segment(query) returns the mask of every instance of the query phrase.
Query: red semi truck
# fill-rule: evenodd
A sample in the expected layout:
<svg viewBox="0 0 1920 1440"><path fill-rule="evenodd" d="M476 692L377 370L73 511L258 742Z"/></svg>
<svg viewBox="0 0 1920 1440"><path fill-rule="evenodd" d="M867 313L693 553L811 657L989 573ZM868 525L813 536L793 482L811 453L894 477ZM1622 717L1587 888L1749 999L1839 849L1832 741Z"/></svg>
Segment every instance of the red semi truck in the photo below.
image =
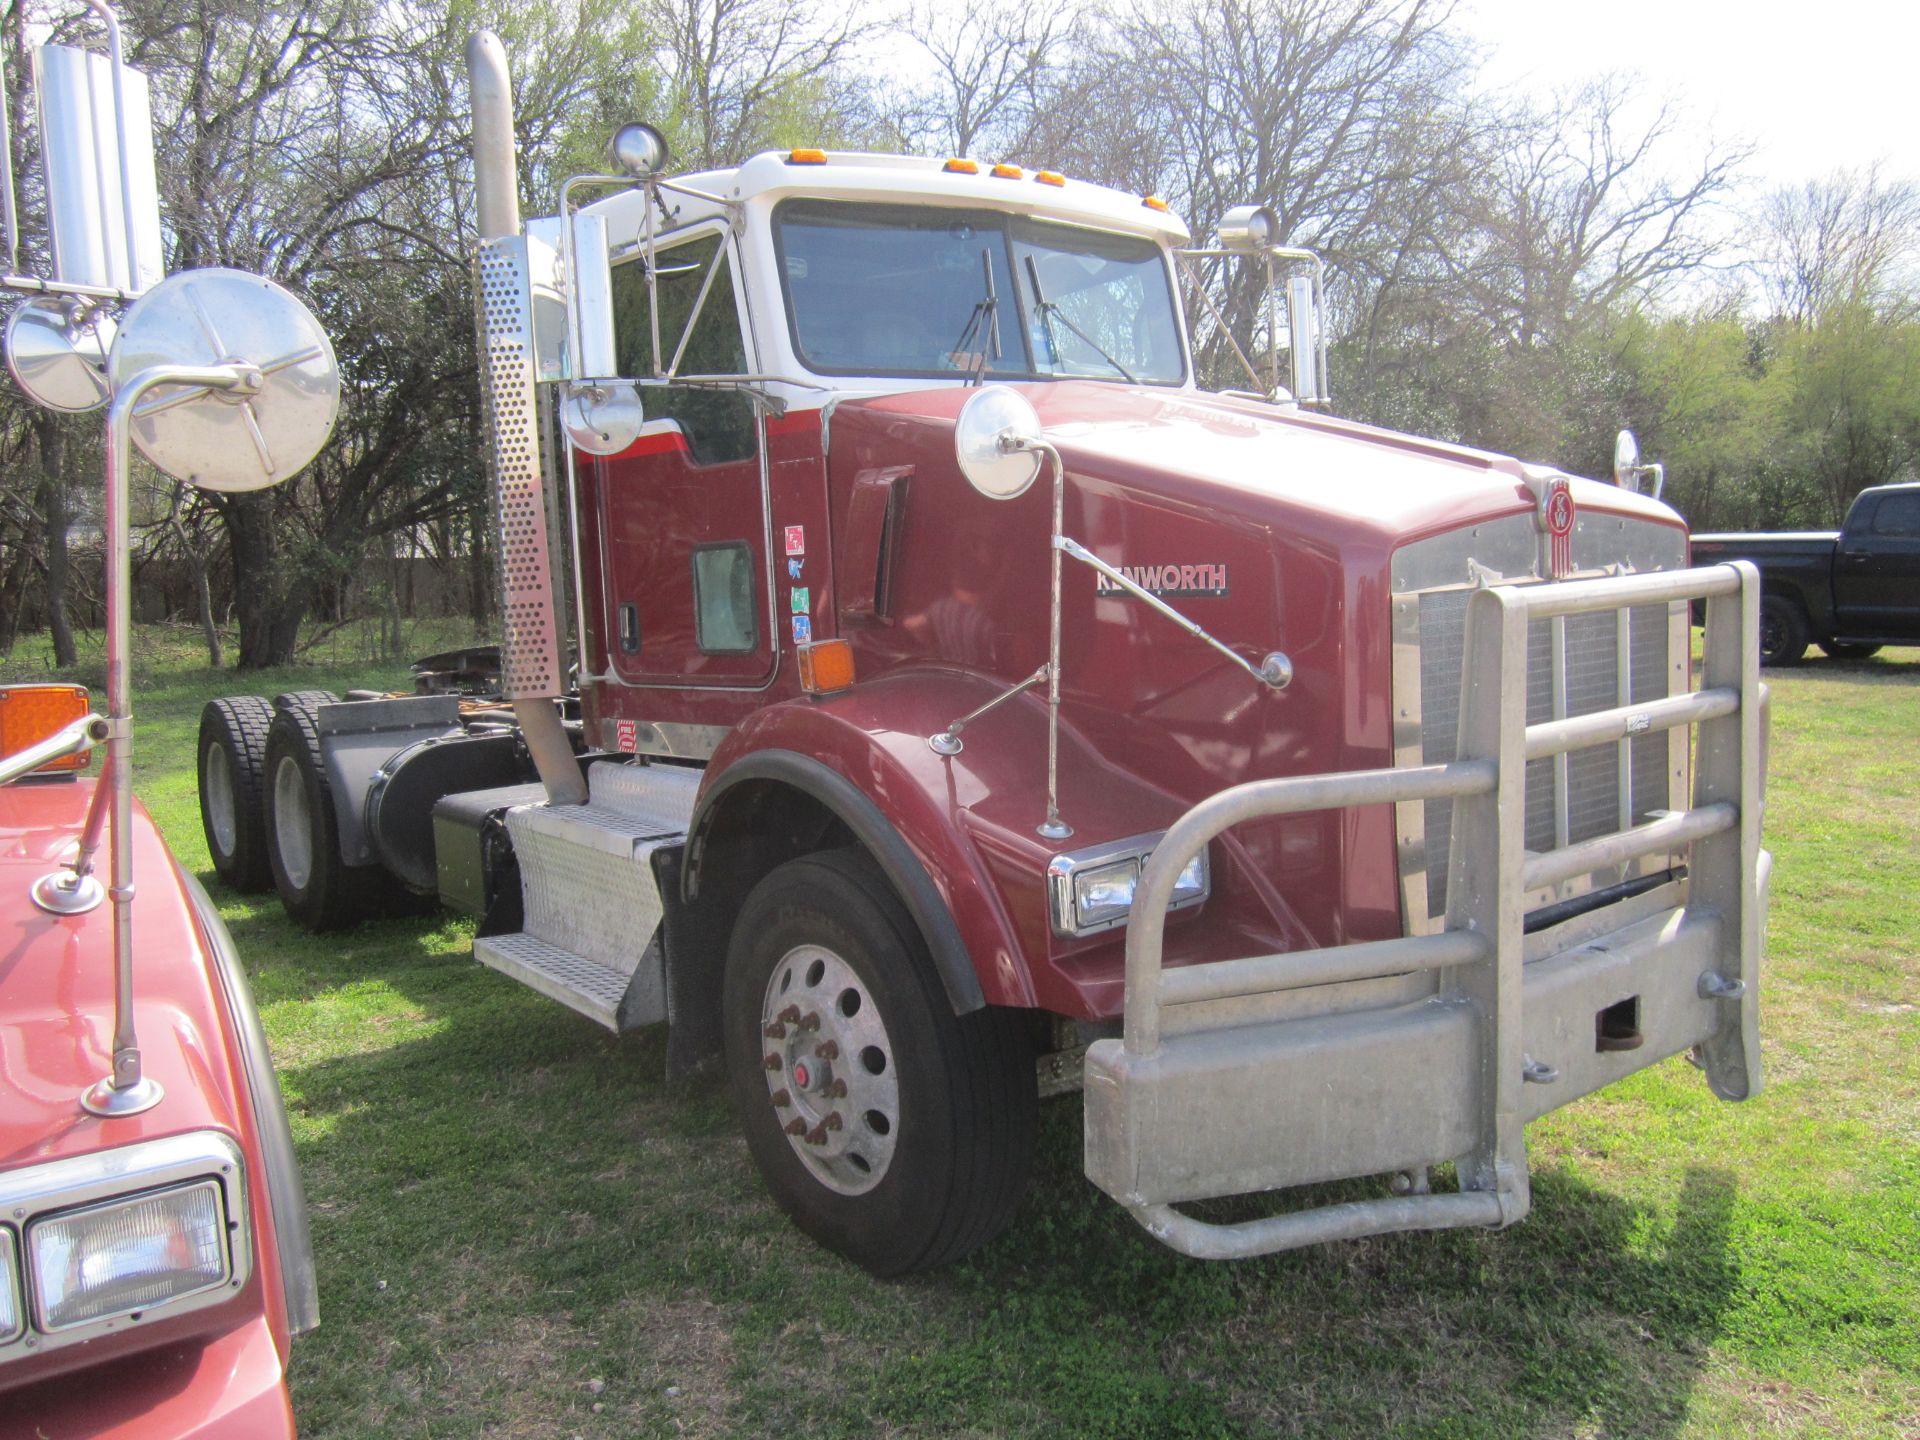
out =
<svg viewBox="0 0 1920 1440"><path fill-rule="evenodd" d="M553 220L519 220L504 61L488 35L474 40L480 356L496 492L505 638L492 695L218 701L201 736L209 844L236 884L275 884L292 915L317 929L349 922L410 891L480 915L477 958L616 1030L666 1021L673 1065L722 1056L753 1156L775 1198L810 1236L882 1274L941 1264L992 1238L1020 1198L1043 1094L1083 1090L1087 1175L1162 1240L1196 1256L1231 1256L1390 1230L1512 1224L1529 1210L1525 1122L1667 1056L1690 1052L1723 1099L1758 1090L1757 981L1769 862L1760 845L1762 707L1751 568L1690 569L1685 524L1624 471L1610 484L1324 414L1316 263L1277 244L1269 213L1237 210L1204 251L1159 200L1009 165L794 150L671 180L659 136L637 125L615 137L619 174L570 179ZM1238 346L1253 392L1201 391L1179 282L1190 265L1249 263L1290 312ZM1380 1197L1218 1225L1178 1208L1189 1200L1381 1175ZM1695 687L1686 625L1691 601L1707 609L1706 655Z"/></svg>

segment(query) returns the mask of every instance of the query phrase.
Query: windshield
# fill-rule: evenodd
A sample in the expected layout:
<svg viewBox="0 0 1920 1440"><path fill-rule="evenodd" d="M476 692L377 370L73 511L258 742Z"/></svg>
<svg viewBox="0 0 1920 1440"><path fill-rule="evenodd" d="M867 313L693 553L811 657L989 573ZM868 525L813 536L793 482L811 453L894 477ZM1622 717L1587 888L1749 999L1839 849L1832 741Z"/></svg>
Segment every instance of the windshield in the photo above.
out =
<svg viewBox="0 0 1920 1440"><path fill-rule="evenodd" d="M815 372L862 375L1017 378L1070 376L1178 384L1186 374L1165 259L1151 240L978 210L793 199L778 207L776 225L793 340L801 361Z"/></svg>

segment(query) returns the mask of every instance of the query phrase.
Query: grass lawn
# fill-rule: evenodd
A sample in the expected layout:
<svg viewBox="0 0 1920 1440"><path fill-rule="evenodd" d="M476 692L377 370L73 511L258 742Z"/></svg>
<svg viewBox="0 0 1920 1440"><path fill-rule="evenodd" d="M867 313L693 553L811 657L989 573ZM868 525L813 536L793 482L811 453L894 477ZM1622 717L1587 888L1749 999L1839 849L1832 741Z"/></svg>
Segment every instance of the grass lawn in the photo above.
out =
<svg viewBox="0 0 1920 1440"><path fill-rule="evenodd" d="M1078 1103L1048 1104L1036 1184L1008 1235L963 1266L908 1282L880 1283L801 1240L764 1195L717 1083L666 1084L661 1032L618 1038L471 961L469 926L450 919L397 920L318 940L287 923L276 900L215 892L241 946L282 1075L313 1213L324 1325L295 1349L293 1391L303 1436L1174 1436L1920 1436L1920 668L1920 650L1776 673L1768 843L1777 855L1764 1014L1768 1089L1746 1106L1716 1103L1691 1067L1673 1060L1531 1127L1535 1210L1514 1230L1391 1237L1223 1266L1164 1251L1081 1177ZM211 878L194 798L193 749L199 706L215 693L398 683L404 667L353 661L348 643L328 663L242 679L207 670L186 639L142 631L137 787L188 867ZM11 678L34 666L23 641Z"/></svg>

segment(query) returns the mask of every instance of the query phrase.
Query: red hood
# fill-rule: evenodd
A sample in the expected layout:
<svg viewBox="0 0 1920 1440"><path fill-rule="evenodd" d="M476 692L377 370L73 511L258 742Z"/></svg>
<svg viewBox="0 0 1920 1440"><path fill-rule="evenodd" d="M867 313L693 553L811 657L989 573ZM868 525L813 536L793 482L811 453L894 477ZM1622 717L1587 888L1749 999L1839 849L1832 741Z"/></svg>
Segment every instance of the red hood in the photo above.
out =
<svg viewBox="0 0 1920 1440"><path fill-rule="evenodd" d="M1526 476L1554 472L1512 458L1301 411L1288 411L1260 402L1152 387L1070 380L1016 386L1038 409L1048 440L1058 446L1069 468L1258 519L1324 517L1325 533L1390 548L1404 540L1534 506ZM881 413L950 421L974 391L950 386L849 403ZM1676 525L1680 520L1666 505L1606 483L1575 479L1579 506Z"/></svg>
<svg viewBox="0 0 1920 1440"><path fill-rule="evenodd" d="M144 810L135 806L135 1016L146 1072L162 1084L167 1095L158 1107L131 1119L102 1120L82 1112L77 1099L90 1084L109 1073L114 1016L114 973L111 902L77 917L57 917L39 910L28 897L31 884L72 855L96 781L17 783L0 791L0 1170L209 1126L242 1134L226 1017L170 856ZM99 868L104 882L107 858L102 852Z"/></svg>

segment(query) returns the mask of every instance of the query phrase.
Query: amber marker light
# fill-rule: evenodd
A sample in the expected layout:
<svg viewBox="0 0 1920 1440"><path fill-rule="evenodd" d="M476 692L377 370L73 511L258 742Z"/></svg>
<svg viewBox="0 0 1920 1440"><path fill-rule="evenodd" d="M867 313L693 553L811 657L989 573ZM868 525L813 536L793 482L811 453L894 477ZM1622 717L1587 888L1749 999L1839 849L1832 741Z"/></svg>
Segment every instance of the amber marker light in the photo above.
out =
<svg viewBox="0 0 1920 1440"><path fill-rule="evenodd" d="M853 653L849 642L840 638L801 644L795 647L802 689L810 695L828 695L852 688L855 677Z"/></svg>
<svg viewBox="0 0 1920 1440"><path fill-rule="evenodd" d="M827 163L827 155L824 150L813 148L796 148L789 151L787 163L791 165L819 165Z"/></svg>
<svg viewBox="0 0 1920 1440"><path fill-rule="evenodd" d="M86 687L68 684L35 684L0 687L0 758L13 755L52 736L89 713L90 698ZM49 762L37 771L82 771L92 763L90 750Z"/></svg>
<svg viewBox="0 0 1920 1440"><path fill-rule="evenodd" d="M973 175L978 174L980 168L977 162L962 158L950 158L944 163L943 170L948 173Z"/></svg>
<svg viewBox="0 0 1920 1440"><path fill-rule="evenodd" d="M1142 198L1142 206L1161 213L1170 213L1170 207L1165 201L1156 196L1148 195Z"/></svg>
<svg viewBox="0 0 1920 1440"><path fill-rule="evenodd" d="M993 166L991 174L995 177L1018 180L1022 178L1024 173L1021 167L1010 164L1001 163Z"/></svg>
<svg viewBox="0 0 1920 1440"><path fill-rule="evenodd" d="M1039 183L1057 187L1062 187L1067 183L1064 175L1057 172L1043 170L1036 172L1034 179Z"/></svg>

